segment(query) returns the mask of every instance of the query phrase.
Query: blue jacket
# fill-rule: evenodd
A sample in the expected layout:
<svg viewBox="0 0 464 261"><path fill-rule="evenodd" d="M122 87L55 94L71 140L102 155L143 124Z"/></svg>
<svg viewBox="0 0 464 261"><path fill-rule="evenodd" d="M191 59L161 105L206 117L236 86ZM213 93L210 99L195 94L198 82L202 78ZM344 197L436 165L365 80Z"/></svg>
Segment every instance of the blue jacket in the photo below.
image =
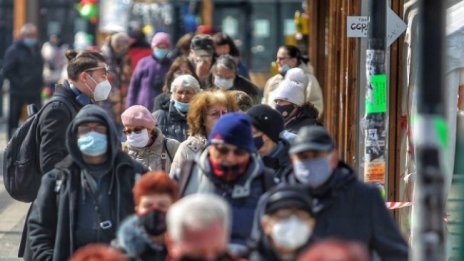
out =
<svg viewBox="0 0 464 261"><path fill-rule="evenodd" d="M186 185L181 188L182 196L197 193L213 193L223 197L230 205L232 210L231 243L245 246L252 231L254 214L260 198L272 185L272 173L265 168L260 157L253 152L251 156L251 161L246 174L242 176L232 183L226 183L213 175L208 158L208 150L206 149L199 155L193 163L190 174L181 171L181 185L184 175L189 175Z"/></svg>

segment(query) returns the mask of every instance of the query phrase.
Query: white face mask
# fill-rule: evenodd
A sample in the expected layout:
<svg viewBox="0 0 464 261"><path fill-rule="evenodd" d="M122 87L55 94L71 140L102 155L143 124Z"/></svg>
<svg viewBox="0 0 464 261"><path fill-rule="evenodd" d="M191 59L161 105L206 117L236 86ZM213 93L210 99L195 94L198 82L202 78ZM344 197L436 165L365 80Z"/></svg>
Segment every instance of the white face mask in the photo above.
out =
<svg viewBox="0 0 464 261"><path fill-rule="evenodd" d="M130 134L126 136L128 144L132 147L139 148L144 148L148 143L150 138L148 132L149 131L145 128L140 131L140 133L137 133L133 132Z"/></svg>
<svg viewBox="0 0 464 261"><path fill-rule="evenodd" d="M90 79L96 83L97 84L94 90L93 89L94 99L96 101L102 101L107 99L110 93L111 89L111 85L109 81L108 80L104 80L104 81L97 83L89 74Z"/></svg>
<svg viewBox="0 0 464 261"><path fill-rule="evenodd" d="M228 79L222 78L218 76L214 76L214 85L219 88L224 89L231 89L229 88L233 87L234 79Z"/></svg>
<svg viewBox="0 0 464 261"><path fill-rule="evenodd" d="M296 249L304 245L308 240L312 232L310 226L306 223L302 221L298 218L293 215L286 219L277 222L273 225L272 230L272 236L274 243L282 247L289 249Z"/></svg>

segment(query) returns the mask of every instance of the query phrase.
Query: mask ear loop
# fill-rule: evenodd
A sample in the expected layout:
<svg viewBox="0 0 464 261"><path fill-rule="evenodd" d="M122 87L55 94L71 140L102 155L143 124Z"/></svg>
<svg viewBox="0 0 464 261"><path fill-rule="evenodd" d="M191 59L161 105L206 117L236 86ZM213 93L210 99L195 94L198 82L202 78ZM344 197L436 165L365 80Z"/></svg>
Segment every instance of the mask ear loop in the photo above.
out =
<svg viewBox="0 0 464 261"><path fill-rule="evenodd" d="M96 95L94 94L94 90L93 90L88 86L87 82L84 82L85 86L89 89L90 93L92 93L92 96ZM90 74L86 73L91 80L92 78L92 80L97 86L98 84L93 78ZM95 98L94 96L93 99Z"/></svg>

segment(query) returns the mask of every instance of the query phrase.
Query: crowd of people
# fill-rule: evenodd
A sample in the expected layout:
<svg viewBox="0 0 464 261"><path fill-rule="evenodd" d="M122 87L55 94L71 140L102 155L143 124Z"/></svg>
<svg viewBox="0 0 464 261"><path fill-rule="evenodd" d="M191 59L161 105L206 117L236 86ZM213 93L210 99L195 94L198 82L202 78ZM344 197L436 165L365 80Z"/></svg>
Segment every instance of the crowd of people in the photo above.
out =
<svg viewBox="0 0 464 261"><path fill-rule="evenodd" d="M99 50L60 50L67 62L52 66L66 71L64 81L58 81L56 72L51 74L50 59L44 63L39 50L36 26L28 24L22 28L20 37L5 54L4 74L11 84L9 137L17 128L22 106L33 102L40 108L40 92L44 84L42 74L50 75L45 84L55 84L53 97L41 113L37 129L38 149L37 159L42 177L40 188L26 219L19 255L27 260L112 260L223 261L227 260L276 261L304 260L313 261L369 261L375 255L384 261L408 261L408 246L377 188L359 180L354 170L340 159L335 142L321 120L323 109L323 95L310 63L296 46L284 45L277 50L276 59L280 73L271 77L262 88L252 82L233 39L221 32L212 35L190 34L184 36L174 45L169 34L158 31L148 44L140 30L112 34ZM52 46L60 47L56 38L41 51L50 56Z"/></svg>

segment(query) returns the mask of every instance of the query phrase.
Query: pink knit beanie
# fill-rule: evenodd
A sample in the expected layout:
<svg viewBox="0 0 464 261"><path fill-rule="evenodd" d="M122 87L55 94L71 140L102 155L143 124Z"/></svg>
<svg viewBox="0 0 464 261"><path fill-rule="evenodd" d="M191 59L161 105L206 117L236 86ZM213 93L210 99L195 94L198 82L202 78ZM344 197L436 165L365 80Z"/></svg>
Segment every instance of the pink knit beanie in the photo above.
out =
<svg viewBox="0 0 464 261"><path fill-rule="evenodd" d="M170 37L169 34L168 34L164 32L157 32L152 39L151 46L153 48L159 45L160 44L165 44L171 47Z"/></svg>
<svg viewBox="0 0 464 261"><path fill-rule="evenodd" d="M154 119L152 115L147 108L141 105L135 105L128 108L122 113L121 118L123 125L140 126L141 126L148 129L154 129L156 124Z"/></svg>

